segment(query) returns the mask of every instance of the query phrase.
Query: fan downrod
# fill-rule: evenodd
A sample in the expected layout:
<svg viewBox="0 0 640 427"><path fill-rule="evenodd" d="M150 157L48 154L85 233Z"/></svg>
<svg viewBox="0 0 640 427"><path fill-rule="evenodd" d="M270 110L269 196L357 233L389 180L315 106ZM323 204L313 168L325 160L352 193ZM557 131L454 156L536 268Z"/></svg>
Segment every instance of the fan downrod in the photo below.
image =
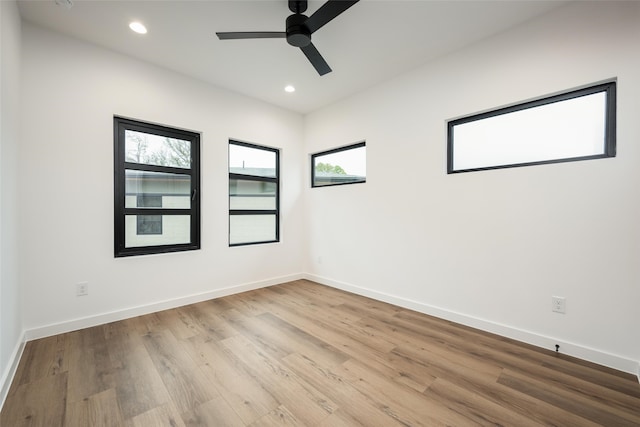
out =
<svg viewBox="0 0 640 427"><path fill-rule="evenodd" d="M303 13L307 10L308 4L307 5L307 0L289 0L288 5L289 9L294 13L299 14Z"/></svg>

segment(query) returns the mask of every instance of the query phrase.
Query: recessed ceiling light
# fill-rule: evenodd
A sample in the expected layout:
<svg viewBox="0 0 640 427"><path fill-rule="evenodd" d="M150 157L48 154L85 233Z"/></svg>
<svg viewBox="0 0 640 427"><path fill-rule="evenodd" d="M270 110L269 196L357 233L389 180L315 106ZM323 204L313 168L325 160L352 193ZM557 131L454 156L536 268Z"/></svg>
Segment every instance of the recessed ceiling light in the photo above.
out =
<svg viewBox="0 0 640 427"><path fill-rule="evenodd" d="M295 92L295 87L291 85L287 85L284 89L286 92L290 93Z"/></svg>
<svg viewBox="0 0 640 427"><path fill-rule="evenodd" d="M129 28L133 31L139 34L146 34L147 30L145 26L141 23L136 21L137 22L132 22L129 24Z"/></svg>

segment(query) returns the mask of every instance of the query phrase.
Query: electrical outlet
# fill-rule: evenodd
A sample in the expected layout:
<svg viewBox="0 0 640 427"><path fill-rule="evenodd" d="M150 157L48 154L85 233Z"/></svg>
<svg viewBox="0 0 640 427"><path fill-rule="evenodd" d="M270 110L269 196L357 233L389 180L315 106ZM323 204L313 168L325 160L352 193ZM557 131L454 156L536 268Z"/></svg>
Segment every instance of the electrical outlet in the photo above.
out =
<svg viewBox="0 0 640 427"><path fill-rule="evenodd" d="M552 296L552 311L555 312L563 314L567 313L566 312L566 301L565 297Z"/></svg>
<svg viewBox="0 0 640 427"><path fill-rule="evenodd" d="M88 295L88 282L81 282L76 284L76 296L84 296Z"/></svg>

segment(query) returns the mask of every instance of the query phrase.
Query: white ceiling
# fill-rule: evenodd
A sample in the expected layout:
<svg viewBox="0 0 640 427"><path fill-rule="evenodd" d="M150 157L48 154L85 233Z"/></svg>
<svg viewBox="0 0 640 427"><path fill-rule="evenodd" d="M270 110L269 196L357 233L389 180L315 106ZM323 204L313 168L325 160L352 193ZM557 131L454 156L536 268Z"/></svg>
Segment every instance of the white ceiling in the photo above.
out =
<svg viewBox="0 0 640 427"><path fill-rule="evenodd" d="M287 44L284 39L238 40L219 41L215 31L284 31L284 21L290 13L286 0L116 1L74 0L71 8L57 5L54 0L20 0L19 7L24 20L112 49L233 91L239 92L300 113L310 112L423 64L435 58L547 12L566 3L559 1L527 0L493 1L362 0L312 35L313 43L334 71L320 77L300 50ZM148 34L139 36L128 29L131 20L139 20L147 26ZM323 4L322 0L310 0L306 15L310 15ZM285 93L283 87L290 83L298 89L294 94Z"/></svg>

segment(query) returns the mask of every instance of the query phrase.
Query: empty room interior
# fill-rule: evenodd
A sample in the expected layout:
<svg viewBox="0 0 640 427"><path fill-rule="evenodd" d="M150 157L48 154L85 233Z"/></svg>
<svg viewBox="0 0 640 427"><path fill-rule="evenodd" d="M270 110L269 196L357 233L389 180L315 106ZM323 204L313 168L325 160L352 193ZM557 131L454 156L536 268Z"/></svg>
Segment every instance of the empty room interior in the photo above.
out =
<svg viewBox="0 0 640 427"><path fill-rule="evenodd" d="M0 186L0 426L267 426L272 425L363 426L506 425L640 426L640 1L285 1L166 1L4 0L0 2L1 35Z"/></svg>

